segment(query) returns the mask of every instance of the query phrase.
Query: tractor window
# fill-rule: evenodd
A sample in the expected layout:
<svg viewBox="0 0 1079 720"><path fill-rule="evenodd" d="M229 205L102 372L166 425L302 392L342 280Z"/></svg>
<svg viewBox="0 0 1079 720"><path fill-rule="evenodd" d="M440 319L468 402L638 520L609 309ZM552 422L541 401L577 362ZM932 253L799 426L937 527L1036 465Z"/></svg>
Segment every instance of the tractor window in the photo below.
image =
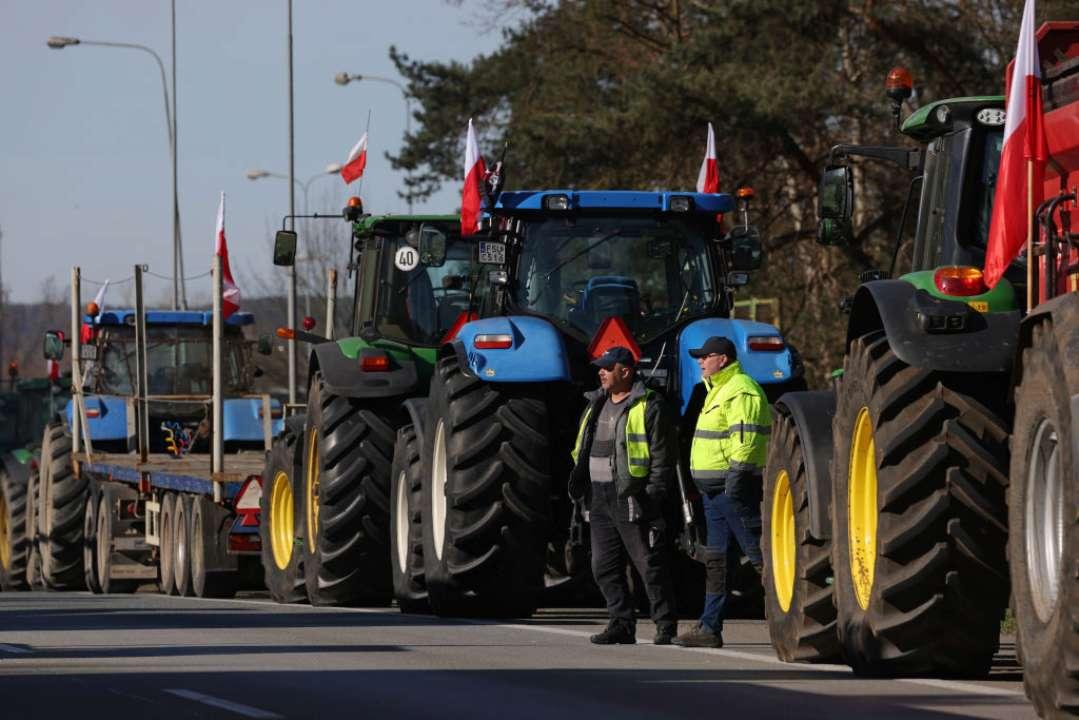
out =
<svg viewBox="0 0 1079 720"><path fill-rule="evenodd" d="M985 134L981 146L975 158L976 163L971 172L972 184L970 200L973 204L972 211L969 216L971 225L970 232L966 234L970 243L976 247L985 249L987 244L996 184L1003 141L1003 129L996 129Z"/></svg>
<svg viewBox="0 0 1079 720"><path fill-rule="evenodd" d="M515 290L515 303L520 309L550 317L564 328L590 338L607 317L620 316L640 342L647 342L672 326L679 319L716 311L723 299L714 279L712 260L704 229L679 218L588 216L550 217L527 222L518 272L520 279Z"/></svg>
<svg viewBox="0 0 1079 720"><path fill-rule="evenodd" d="M957 216L960 197L956 190L962 187L963 160L971 130L966 130L939 137L931 142L926 149L923 185L918 222L916 247L913 262L913 270L931 269L943 263L944 257L955 246Z"/></svg>
<svg viewBox="0 0 1079 720"><path fill-rule="evenodd" d="M459 229L449 222L406 222L390 226L394 232L382 235L381 267L374 323L377 330L384 337L414 345L437 345L453 325L460 313L468 309L470 296L478 277L478 267L472 260L473 244L460 238ZM423 233L438 233L445 242L445 259L424 257L419 253ZM415 252L414 259L407 254L409 248Z"/></svg>

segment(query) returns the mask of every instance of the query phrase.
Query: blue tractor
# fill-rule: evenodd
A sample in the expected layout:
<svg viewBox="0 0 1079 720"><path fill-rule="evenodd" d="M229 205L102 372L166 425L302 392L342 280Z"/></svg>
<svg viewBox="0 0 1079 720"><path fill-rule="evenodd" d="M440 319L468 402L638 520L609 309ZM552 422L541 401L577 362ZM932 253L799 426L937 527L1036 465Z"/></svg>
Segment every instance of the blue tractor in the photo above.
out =
<svg viewBox="0 0 1079 720"><path fill-rule="evenodd" d="M478 261L487 267L470 289L472 306L442 342L427 401L413 401L409 408L416 431L397 443L392 480L392 553L401 567L423 568L407 579L413 591L425 584L433 611L442 615L526 616L536 608L544 588L585 568L582 516L566 495L570 453L585 392L598 385L590 360L612 345L627 345L639 353L639 372L680 410L681 423L691 430L704 395L696 364L687 352L714 334L728 337L738 344L740 361L773 397L805 386L797 353L770 324L731 319L734 292L761 263L760 235L748 223L747 196L739 225L724 236L718 216L736 210L731 195L660 192L547 190L506 192L487 199L490 231L476 240ZM680 544L691 554L693 542Z"/></svg>

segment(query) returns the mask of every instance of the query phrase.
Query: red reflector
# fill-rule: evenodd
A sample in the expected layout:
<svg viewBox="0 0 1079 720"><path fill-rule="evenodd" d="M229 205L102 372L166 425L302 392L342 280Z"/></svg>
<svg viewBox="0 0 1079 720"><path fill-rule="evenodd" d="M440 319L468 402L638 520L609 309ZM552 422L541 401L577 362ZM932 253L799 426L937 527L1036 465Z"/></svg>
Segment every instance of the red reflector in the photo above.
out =
<svg viewBox="0 0 1079 720"><path fill-rule="evenodd" d="M759 351L780 351L784 349L785 345L784 341L781 337L773 336L752 336L747 339L747 343L750 350Z"/></svg>
<svg viewBox="0 0 1079 720"><path fill-rule="evenodd" d="M294 331L292 328L284 327L277 327L275 332L277 336L283 339L290 340L294 338Z"/></svg>
<svg viewBox="0 0 1079 720"><path fill-rule="evenodd" d="M988 291L981 270L975 267L963 266L947 266L937 269L934 275L934 283L939 291L944 294L954 296L966 296L979 295Z"/></svg>
<svg viewBox="0 0 1079 720"><path fill-rule="evenodd" d="M261 544L259 535L255 534L245 534L241 535L235 534L230 534L228 540L228 547L230 552L256 552L261 550Z"/></svg>
<svg viewBox="0 0 1079 720"><path fill-rule="evenodd" d="M85 411L87 418L99 418L101 413L100 409L96 407L92 408L87 407Z"/></svg>
<svg viewBox="0 0 1079 720"><path fill-rule="evenodd" d="M512 345L512 336L508 334L479 334L474 337L473 346L477 349L509 349Z"/></svg>
<svg viewBox="0 0 1079 720"><path fill-rule="evenodd" d="M373 353L361 354L361 370L367 372L381 372L388 371L390 367L389 356L384 353L378 352L377 354Z"/></svg>
<svg viewBox="0 0 1079 720"><path fill-rule="evenodd" d="M477 313L471 312L461 311L458 315L454 323L446 334L441 340L440 344L444 344L449 342L454 339L462 327L467 323L478 319Z"/></svg>

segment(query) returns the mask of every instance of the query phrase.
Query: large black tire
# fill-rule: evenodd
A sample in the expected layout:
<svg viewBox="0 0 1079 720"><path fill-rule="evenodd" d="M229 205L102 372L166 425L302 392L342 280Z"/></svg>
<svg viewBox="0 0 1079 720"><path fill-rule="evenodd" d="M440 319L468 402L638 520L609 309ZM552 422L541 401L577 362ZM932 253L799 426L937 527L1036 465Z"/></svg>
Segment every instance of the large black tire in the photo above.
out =
<svg viewBox="0 0 1079 720"><path fill-rule="evenodd" d="M833 425L833 561L839 637L845 657L857 674L880 676L926 674L973 677L986 675L999 642L1000 622L1009 601L1005 552L1008 427L990 407L1003 404L1006 378L986 375L951 375L909 366L895 356L883 331L852 340L845 362Z"/></svg>
<svg viewBox="0 0 1079 720"><path fill-rule="evenodd" d="M46 427L41 460L42 468L38 507L40 539L39 548L43 581L47 588L54 590L85 590L83 561L84 541L84 514L89 492L89 483L85 477L75 477L72 467L72 440L62 425L54 423Z"/></svg>
<svg viewBox="0 0 1079 720"><path fill-rule="evenodd" d="M191 569L191 527L190 518L192 511L192 497L186 494L178 493L175 497L173 521L173 569L176 594L180 596L193 596Z"/></svg>
<svg viewBox="0 0 1079 720"><path fill-rule="evenodd" d="M238 569L225 569L222 562L228 555L228 534L227 529L230 525L230 514L223 508L214 503L210 497L203 495L192 496L189 535L191 540L190 553L191 560L190 567L193 595L202 598L232 598L238 590L240 577Z"/></svg>
<svg viewBox="0 0 1079 720"><path fill-rule="evenodd" d="M172 596L176 594L175 573L174 525L175 519L175 507L176 499L174 493L167 492L162 495L161 504L161 517L159 531L159 550L158 554L159 584L161 593Z"/></svg>
<svg viewBox="0 0 1079 720"><path fill-rule="evenodd" d="M1079 557L1079 525L1075 511L1079 504L1079 480L1074 447L1076 428L1071 424L1070 398L1079 392L1079 376L1067 365L1079 340L1079 326L1067 328L1048 319L1033 328L1031 345L1023 352L1021 385L1017 388L1009 493L1010 566L1017 627L1017 645L1022 647L1025 690L1041 717L1054 718L1079 714L1079 600L1079 575L1075 574Z"/></svg>
<svg viewBox="0 0 1079 720"><path fill-rule="evenodd" d="M104 486L98 494L100 498L97 508L95 540L96 550L96 570L101 592L107 594L119 594L132 593L137 590L139 584L136 580L111 578L111 573L113 562L115 530L113 511L116 496L113 488Z"/></svg>
<svg viewBox="0 0 1079 720"><path fill-rule="evenodd" d="M88 590L93 593L100 594L102 590L97 559L97 546L96 541L100 494L94 492L92 483L88 493L84 515L83 557L84 580Z"/></svg>
<svg viewBox="0 0 1079 720"><path fill-rule="evenodd" d="M422 512L422 491L423 471L419 438L413 426L409 425L398 430L391 472L391 496L390 531L391 559L394 596L401 611L405 613L425 613L430 611L424 571Z"/></svg>
<svg viewBox="0 0 1079 720"><path fill-rule="evenodd" d="M546 547L551 525L551 455L548 406L544 395L550 390L542 386L487 383L463 373L454 355L438 360L430 391L431 423L424 444L423 520L425 573L431 605L436 614L504 617L527 616L534 612L543 590Z"/></svg>
<svg viewBox="0 0 1079 720"><path fill-rule="evenodd" d="M26 515L28 546L27 550L28 554L26 573L27 586L31 590L39 590L44 588L41 576L41 564L39 551L38 530L38 517L37 512L40 481L39 471L36 466L31 468L29 478L27 496L27 511Z"/></svg>
<svg viewBox="0 0 1079 720"><path fill-rule="evenodd" d="M310 385L304 444L304 573L308 598L313 605L388 604L393 599L389 542L389 484L395 434L392 418L401 411L398 403L356 399L335 395L325 390L320 372L315 373Z"/></svg>
<svg viewBox="0 0 1079 720"><path fill-rule="evenodd" d="M7 591L27 590L28 586L26 575L29 544L27 514L27 478L25 473L10 471L0 462L0 590Z"/></svg>
<svg viewBox="0 0 1079 720"><path fill-rule="evenodd" d="M302 479L302 424L298 430L287 421L283 433L276 438L267 457L262 479L263 483L260 505L260 523L261 557L264 570L264 582L272 598L280 604L299 603L307 600L303 563L303 541L304 497Z"/></svg>
<svg viewBox="0 0 1079 720"><path fill-rule="evenodd" d="M765 613L772 645L778 657L784 661L832 662L840 657L840 647L836 629L836 614L832 587L831 540L815 538L810 532L810 497L807 489L806 457L796 423L780 406L776 406L764 481L761 546L764 564Z"/></svg>

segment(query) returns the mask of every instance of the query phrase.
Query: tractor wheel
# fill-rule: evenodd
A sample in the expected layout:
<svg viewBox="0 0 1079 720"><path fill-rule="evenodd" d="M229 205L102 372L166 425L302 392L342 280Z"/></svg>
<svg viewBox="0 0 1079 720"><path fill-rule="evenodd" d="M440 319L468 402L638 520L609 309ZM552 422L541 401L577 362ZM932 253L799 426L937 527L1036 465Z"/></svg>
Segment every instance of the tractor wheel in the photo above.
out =
<svg viewBox="0 0 1079 720"><path fill-rule="evenodd" d="M831 541L814 538L810 533L809 496L806 484L806 459L797 425L786 413L777 408L765 473L762 515L762 553L765 560L764 567L765 611L772 645L778 657L784 661L832 662L840 657L840 648L836 630L836 613L832 592Z"/></svg>
<svg viewBox="0 0 1079 720"><path fill-rule="evenodd" d="M1079 637L1074 624L1079 612L1079 583L1075 571L1079 558L1079 529L1075 513L1079 504L1073 434L1079 430L1071 425L1070 398L1079 392L1074 380L1071 388L1065 368L1068 347L1074 347L1079 334L1074 332L1071 338L1054 336L1054 323L1048 320L1033 328L1032 345L1023 352L1021 384L1017 390L1011 465L1009 541L1011 576L1017 626L1017 644L1022 646L1025 690L1041 717L1056 717L1079 712L1079 681L1074 672L1079 666Z"/></svg>
<svg viewBox="0 0 1079 720"><path fill-rule="evenodd" d="M424 573L422 517L421 519L423 473L419 440L413 426L409 425L400 429L397 434L391 474L391 497L393 505L390 517L390 534L394 596L402 612L409 613L424 613L430 611Z"/></svg>
<svg viewBox="0 0 1079 720"><path fill-rule="evenodd" d="M298 532L302 527L304 494L301 483L301 447L302 429L298 433L286 423L285 431L275 439L268 455L263 475L260 515L261 553L265 584L275 602L286 604L303 602L307 598L303 568L302 534Z"/></svg>
<svg viewBox="0 0 1079 720"><path fill-rule="evenodd" d="M173 571L176 596L192 596L191 555L190 549L191 545L190 518L192 507L191 496L177 492L175 498L173 520Z"/></svg>
<svg viewBox="0 0 1079 720"><path fill-rule="evenodd" d="M84 514L89 492L88 482L85 477L75 478L72 467L72 439L61 424L51 424L45 429L46 440L43 445L41 461L42 467L38 510L39 518L41 566L44 584L51 590L80 590L85 588L83 561L84 538Z"/></svg>
<svg viewBox="0 0 1079 720"><path fill-rule="evenodd" d="M26 476L19 477L9 472L0 463L0 590L11 591L28 589L26 574L28 554L27 489Z"/></svg>
<svg viewBox="0 0 1079 720"><path fill-rule="evenodd" d="M100 591L106 594L122 594L133 593L137 590L139 583L133 580L116 579L111 577L114 549L114 516L112 515L114 503L114 489L104 486L99 494L100 498L96 515L97 523L95 536L96 552L96 567L100 585Z"/></svg>
<svg viewBox="0 0 1079 720"><path fill-rule="evenodd" d="M37 512L40 481L39 471L33 467L30 472L27 494L27 506L26 521L28 544L28 555L26 573L26 582L30 590L39 590L43 588L41 576L41 565L38 547L38 520Z"/></svg>
<svg viewBox="0 0 1079 720"><path fill-rule="evenodd" d="M99 566L97 560L97 549L96 544L98 507L99 503L99 493L94 492L93 485L91 485L88 494L84 516L84 528L83 559L84 579L87 589L94 594L102 594L102 588L100 583Z"/></svg>
<svg viewBox="0 0 1079 720"><path fill-rule="evenodd" d="M1004 378L987 375L952 375L912 367L897 358L883 332L877 331L852 341L846 358L833 425L833 563L839 637L846 660L859 675L889 676L931 673L966 677L986 675L999 642L1000 622L1008 603L1008 581L1005 555L1008 428L998 415L975 397L1001 404Z"/></svg>
<svg viewBox="0 0 1079 720"><path fill-rule="evenodd" d="M390 419L394 412L388 403L380 407L371 401L338 396L325 391L320 373L316 373L310 385L304 447L304 572L308 597L313 605L339 605L357 603L388 604L392 596L389 539L389 483L395 433Z"/></svg>
<svg viewBox="0 0 1079 720"><path fill-rule="evenodd" d="M549 438L549 410L544 396L548 389L540 386L492 384L464 374L455 355L438 360L430 391L431 422L429 439L424 445L423 515L425 572L432 609L440 615L528 616L534 611L543 590L546 546L551 522L551 450Z"/></svg>
<svg viewBox="0 0 1079 720"><path fill-rule="evenodd" d="M175 570L174 531L176 496L170 492L165 492L162 497L161 503L159 533L159 577L160 591L166 595L176 595Z"/></svg>

